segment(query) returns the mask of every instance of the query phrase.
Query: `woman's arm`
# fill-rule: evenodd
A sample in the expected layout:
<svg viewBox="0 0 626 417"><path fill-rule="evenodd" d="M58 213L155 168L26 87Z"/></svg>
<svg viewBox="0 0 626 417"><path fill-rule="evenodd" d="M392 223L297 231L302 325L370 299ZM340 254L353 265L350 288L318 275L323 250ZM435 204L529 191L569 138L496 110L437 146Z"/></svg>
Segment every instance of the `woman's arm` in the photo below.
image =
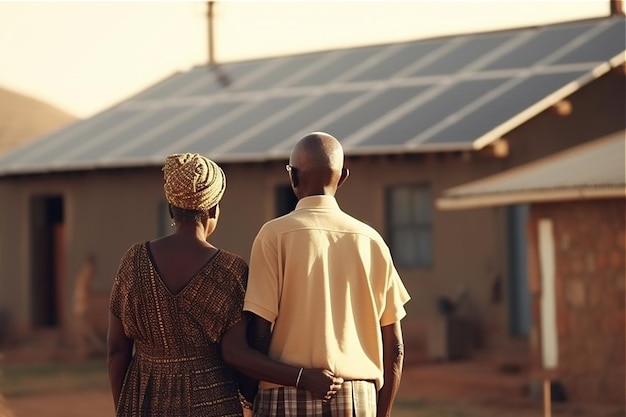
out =
<svg viewBox="0 0 626 417"><path fill-rule="evenodd" d="M117 410L122 387L126 373L132 358L133 340L126 337L121 321L113 314L109 312L109 321L107 339L108 361L108 369L109 379L113 397L115 409Z"/></svg>
<svg viewBox="0 0 626 417"><path fill-rule="evenodd" d="M330 399L340 389L343 379L339 377L335 377L331 371L323 369L301 368L288 365L272 359L258 351L249 347L247 339L247 320L241 320L224 334L221 344L222 355L226 363L250 377L259 380L263 380L286 386L296 386L310 391L314 397L321 399ZM259 318L255 316L255 320L264 320Z"/></svg>

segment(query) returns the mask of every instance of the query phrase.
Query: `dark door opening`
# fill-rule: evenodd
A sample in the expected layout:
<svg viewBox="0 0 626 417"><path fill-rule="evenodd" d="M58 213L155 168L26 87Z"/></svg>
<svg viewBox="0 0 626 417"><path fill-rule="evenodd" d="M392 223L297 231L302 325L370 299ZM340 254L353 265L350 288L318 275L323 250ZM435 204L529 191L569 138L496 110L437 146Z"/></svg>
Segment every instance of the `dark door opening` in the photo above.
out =
<svg viewBox="0 0 626 417"><path fill-rule="evenodd" d="M31 224L31 314L33 327L55 327L60 324L61 314L60 309L62 305L61 301L63 260L64 260L63 225L64 214L63 199L59 196L39 196L32 198L30 204Z"/></svg>
<svg viewBox="0 0 626 417"><path fill-rule="evenodd" d="M277 187L275 191L275 198L276 216L281 216L286 214L294 210L296 206L298 201L290 185L283 185Z"/></svg>

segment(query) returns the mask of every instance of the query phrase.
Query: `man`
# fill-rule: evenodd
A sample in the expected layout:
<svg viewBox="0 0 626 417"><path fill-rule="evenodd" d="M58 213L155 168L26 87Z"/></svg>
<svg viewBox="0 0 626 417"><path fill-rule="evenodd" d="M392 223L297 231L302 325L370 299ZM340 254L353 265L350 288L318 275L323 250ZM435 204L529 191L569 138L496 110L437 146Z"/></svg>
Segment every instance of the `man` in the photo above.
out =
<svg viewBox="0 0 626 417"><path fill-rule="evenodd" d="M306 135L294 146L287 166L293 190L299 201L294 212L265 223L256 237L252 247L248 285L243 309L253 313L250 328L251 345L275 359L297 366L329 369L336 376L344 379L343 385L334 397L329 393L325 400L315 400L307 391L297 389L297 381L291 386L279 386L261 380L255 403L255 415L261 417L281 415L290 416L322 416L389 417L400 381L403 363L403 340L400 321L406 314L403 306L410 298L393 264L388 247L374 229L341 211L333 195L350 174L343 166L344 156L340 143L329 134L317 132Z"/></svg>

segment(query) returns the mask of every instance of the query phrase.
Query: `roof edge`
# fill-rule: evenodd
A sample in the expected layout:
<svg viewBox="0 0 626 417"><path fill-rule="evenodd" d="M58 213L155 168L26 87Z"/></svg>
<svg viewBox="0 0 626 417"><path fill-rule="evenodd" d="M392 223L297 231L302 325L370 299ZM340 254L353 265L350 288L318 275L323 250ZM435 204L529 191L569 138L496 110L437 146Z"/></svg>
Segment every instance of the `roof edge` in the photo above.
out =
<svg viewBox="0 0 626 417"><path fill-rule="evenodd" d="M603 187L593 186L558 189L523 191L483 194L479 194L471 196L441 197L436 200L436 207L441 210L459 210L532 203L540 203L577 200L590 200L610 198L626 198L626 185L622 184L611 187L609 186Z"/></svg>

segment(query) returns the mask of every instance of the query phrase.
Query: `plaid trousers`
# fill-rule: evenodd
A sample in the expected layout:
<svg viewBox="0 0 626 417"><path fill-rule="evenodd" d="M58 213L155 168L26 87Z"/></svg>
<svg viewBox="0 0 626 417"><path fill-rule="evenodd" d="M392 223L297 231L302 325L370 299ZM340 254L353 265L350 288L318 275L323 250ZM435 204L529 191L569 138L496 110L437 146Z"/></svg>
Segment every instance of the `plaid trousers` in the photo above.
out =
<svg viewBox="0 0 626 417"><path fill-rule="evenodd" d="M308 391L294 387L283 387L259 390L253 405L254 417L376 417L377 395L375 384L369 381L345 381L342 387L330 401L315 400Z"/></svg>

